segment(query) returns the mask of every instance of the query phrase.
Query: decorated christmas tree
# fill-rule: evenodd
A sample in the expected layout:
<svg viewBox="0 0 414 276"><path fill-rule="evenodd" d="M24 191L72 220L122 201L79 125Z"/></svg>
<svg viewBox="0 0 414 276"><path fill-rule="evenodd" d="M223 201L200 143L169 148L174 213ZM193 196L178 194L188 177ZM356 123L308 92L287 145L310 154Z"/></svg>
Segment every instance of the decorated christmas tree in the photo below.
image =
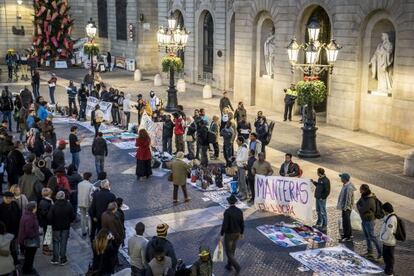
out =
<svg viewBox="0 0 414 276"><path fill-rule="evenodd" d="M51 60L66 59L71 57L73 49L73 44L70 36L72 31L73 21L69 14L70 8L68 4L68 0L34 0L34 25L35 29L33 41L34 50L42 63L46 60Z"/></svg>

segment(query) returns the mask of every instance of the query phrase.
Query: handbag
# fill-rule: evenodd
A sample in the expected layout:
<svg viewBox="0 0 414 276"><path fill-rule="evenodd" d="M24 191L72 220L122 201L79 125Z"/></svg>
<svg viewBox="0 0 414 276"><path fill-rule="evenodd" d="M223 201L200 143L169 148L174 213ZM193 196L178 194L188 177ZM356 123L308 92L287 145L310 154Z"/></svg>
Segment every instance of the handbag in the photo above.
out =
<svg viewBox="0 0 414 276"><path fill-rule="evenodd" d="M30 239L25 239L24 241L24 245L25 247L34 248L39 248L40 246L40 239L38 238L34 238Z"/></svg>

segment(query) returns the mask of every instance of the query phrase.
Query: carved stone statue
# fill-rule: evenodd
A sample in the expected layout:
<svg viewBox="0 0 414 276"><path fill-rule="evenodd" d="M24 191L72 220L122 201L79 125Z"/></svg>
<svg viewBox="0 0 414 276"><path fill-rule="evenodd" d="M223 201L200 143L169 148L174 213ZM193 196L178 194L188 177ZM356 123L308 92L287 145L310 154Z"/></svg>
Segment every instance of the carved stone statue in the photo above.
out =
<svg viewBox="0 0 414 276"><path fill-rule="evenodd" d="M373 56L370 61L372 77L373 78L378 80L378 84L377 91L387 93L391 90L392 86L392 76L393 58L394 60L393 51L393 44L389 40L389 35L383 32L381 37L382 41L378 46Z"/></svg>
<svg viewBox="0 0 414 276"><path fill-rule="evenodd" d="M275 39L275 28L273 27L271 32L266 39L264 43L264 58L266 71L268 76L273 76L274 72L273 68L275 51L276 50Z"/></svg>

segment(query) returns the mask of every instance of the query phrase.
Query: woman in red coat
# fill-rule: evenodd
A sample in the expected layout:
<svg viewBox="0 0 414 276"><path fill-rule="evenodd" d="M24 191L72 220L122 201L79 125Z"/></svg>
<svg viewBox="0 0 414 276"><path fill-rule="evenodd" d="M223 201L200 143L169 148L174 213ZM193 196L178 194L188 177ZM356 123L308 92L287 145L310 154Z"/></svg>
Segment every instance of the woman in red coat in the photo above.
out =
<svg viewBox="0 0 414 276"><path fill-rule="evenodd" d="M138 181L140 177L144 177L149 178L150 175L152 175L151 162L152 157L151 156L151 152L150 148L151 140L146 130L145 129L141 129L138 134L138 138L136 140L136 145L137 149L136 156L137 161L136 166L136 173Z"/></svg>

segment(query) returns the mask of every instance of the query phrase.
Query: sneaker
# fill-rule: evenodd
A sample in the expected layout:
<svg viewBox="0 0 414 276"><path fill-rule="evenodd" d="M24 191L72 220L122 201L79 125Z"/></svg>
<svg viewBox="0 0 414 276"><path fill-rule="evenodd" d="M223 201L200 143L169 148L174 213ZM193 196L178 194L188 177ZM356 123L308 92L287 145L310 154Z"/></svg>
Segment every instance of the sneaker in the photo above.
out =
<svg viewBox="0 0 414 276"><path fill-rule="evenodd" d="M353 241L353 237L345 237L341 239L340 242L343 243L348 242L352 242Z"/></svg>
<svg viewBox="0 0 414 276"><path fill-rule="evenodd" d="M58 265L59 263L60 262L54 259L53 259L49 262L53 265Z"/></svg>
<svg viewBox="0 0 414 276"><path fill-rule="evenodd" d="M60 261L60 265L63 266L67 264L68 262L69 261L65 258L64 258Z"/></svg>

